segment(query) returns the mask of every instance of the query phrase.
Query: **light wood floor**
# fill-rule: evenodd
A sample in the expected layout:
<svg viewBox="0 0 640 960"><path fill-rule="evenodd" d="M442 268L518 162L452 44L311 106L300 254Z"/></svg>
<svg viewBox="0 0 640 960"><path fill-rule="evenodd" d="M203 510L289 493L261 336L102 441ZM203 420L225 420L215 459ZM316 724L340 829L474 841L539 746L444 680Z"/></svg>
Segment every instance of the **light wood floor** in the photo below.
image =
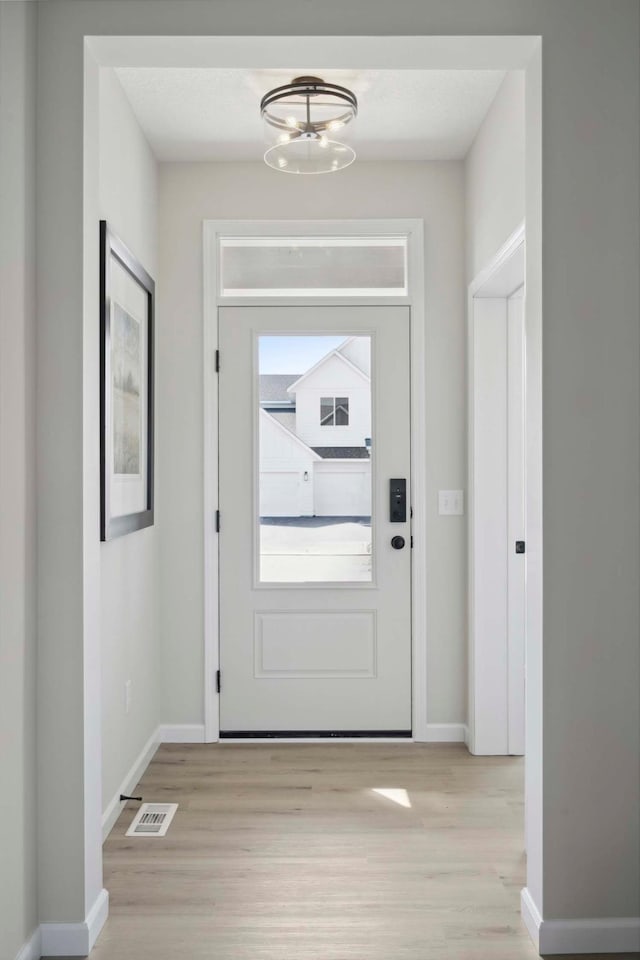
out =
<svg viewBox="0 0 640 960"><path fill-rule="evenodd" d="M165 839L133 839L123 837L138 804L129 803L105 844L105 885L110 893L110 915L91 960L395 960L531 960L537 955L519 918L519 892L524 883L522 761L510 758L472 758L462 745L379 745L330 743L326 745L163 745L138 786L145 800L177 802L181 805ZM409 808L374 792L375 788L406 790Z"/></svg>

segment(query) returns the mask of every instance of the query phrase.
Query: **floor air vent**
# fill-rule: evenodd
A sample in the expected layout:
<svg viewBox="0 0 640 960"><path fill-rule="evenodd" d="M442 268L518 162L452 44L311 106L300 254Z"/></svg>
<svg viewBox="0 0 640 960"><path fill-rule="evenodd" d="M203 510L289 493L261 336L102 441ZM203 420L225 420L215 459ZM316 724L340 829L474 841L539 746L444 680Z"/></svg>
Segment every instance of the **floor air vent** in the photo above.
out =
<svg viewBox="0 0 640 960"><path fill-rule="evenodd" d="M143 803L127 831L126 836L147 837L160 837L165 835L176 812L179 804L149 803Z"/></svg>

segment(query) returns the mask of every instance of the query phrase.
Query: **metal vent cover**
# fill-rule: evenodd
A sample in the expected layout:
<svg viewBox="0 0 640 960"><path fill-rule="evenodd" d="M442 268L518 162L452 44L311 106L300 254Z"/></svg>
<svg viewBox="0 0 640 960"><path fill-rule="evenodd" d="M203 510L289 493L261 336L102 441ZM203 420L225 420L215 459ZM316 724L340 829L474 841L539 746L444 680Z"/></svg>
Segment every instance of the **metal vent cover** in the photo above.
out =
<svg viewBox="0 0 640 960"><path fill-rule="evenodd" d="M178 804L154 803L145 803L140 807L125 836L148 837L160 837L165 835L178 808Z"/></svg>

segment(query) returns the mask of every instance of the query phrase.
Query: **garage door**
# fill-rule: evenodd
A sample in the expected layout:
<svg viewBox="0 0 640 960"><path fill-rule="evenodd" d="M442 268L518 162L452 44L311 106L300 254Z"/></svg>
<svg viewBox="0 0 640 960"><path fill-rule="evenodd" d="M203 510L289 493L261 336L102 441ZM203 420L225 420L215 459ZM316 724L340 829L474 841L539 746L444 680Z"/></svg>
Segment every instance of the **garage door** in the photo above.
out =
<svg viewBox="0 0 640 960"><path fill-rule="evenodd" d="M260 479L260 517L295 517L300 516L299 495L299 472L261 472Z"/></svg>
<svg viewBox="0 0 640 960"><path fill-rule="evenodd" d="M321 468L316 470L314 479L315 489L315 516L371 516L371 506L370 465L367 463L366 467L355 469L351 468L327 470Z"/></svg>

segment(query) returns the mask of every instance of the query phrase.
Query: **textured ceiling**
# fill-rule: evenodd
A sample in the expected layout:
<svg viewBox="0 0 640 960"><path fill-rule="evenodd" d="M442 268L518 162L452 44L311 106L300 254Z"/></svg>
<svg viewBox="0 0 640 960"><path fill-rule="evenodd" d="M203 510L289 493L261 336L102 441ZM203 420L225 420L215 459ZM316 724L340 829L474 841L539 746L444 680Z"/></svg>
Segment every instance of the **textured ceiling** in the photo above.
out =
<svg viewBox="0 0 640 960"><path fill-rule="evenodd" d="M359 101L359 112L352 142L360 160L393 159L447 159L464 157L504 76L504 71L467 70L343 71L305 67L277 71L228 69L164 68L120 68L116 71L137 118L159 160L260 160L263 152L262 123L259 114L259 100L266 91L301 74L313 74L354 89Z"/></svg>

